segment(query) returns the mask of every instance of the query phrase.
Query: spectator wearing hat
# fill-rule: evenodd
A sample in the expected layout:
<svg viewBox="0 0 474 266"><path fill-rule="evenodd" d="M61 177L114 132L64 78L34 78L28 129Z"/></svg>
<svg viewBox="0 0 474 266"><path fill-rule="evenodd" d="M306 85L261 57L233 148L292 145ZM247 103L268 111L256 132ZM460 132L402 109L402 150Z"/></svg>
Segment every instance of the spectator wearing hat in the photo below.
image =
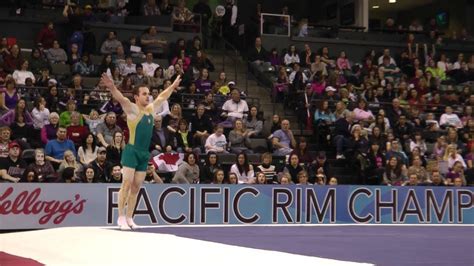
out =
<svg viewBox="0 0 474 266"><path fill-rule="evenodd" d="M49 161L55 166L59 166L59 165L64 157L64 152L67 150L71 150L75 156L76 150L73 142L67 139L67 128L60 126L57 130L57 138L52 140L48 141L45 148L46 158Z"/></svg>
<svg viewBox="0 0 474 266"><path fill-rule="evenodd" d="M94 169L95 176L95 180L97 180L97 182L104 183L110 182L110 170L111 166L109 162L107 160L107 151L105 147L99 147L97 153L97 159L92 162L88 165Z"/></svg>
<svg viewBox="0 0 474 266"><path fill-rule="evenodd" d="M20 158L21 150L20 145L16 142L11 142L8 147L9 149L7 158L0 158L0 175L2 179L7 181L14 182L19 182L23 175L27 166L26 162Z"/></svg>

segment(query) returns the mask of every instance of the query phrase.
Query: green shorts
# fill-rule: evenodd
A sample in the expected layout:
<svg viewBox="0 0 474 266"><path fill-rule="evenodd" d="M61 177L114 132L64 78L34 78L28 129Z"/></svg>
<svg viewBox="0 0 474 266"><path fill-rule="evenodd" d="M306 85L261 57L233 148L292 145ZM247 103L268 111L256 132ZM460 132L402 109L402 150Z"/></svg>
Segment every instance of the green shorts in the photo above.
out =
<svg viewBox="0 0 474 266"><path fill-rule="evenodd" d="M148 166L148 162L150 158L150 152L145 150L136 149L133 145L128 145L128 143L122 153L122 155L121 162L122 166L132 168L136 170L137 171L146 171Z"/></svg>

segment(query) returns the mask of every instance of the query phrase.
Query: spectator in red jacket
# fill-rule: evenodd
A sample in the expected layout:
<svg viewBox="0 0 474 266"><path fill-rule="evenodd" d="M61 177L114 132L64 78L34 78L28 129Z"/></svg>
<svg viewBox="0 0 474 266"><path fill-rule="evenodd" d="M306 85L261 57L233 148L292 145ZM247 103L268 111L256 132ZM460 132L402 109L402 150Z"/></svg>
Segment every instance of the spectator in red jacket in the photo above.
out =
<svg viewBox="0 0 474 266"><path fill-rule="evenodd" d="M53 47L53 42L58 38L54 29L54 25L52 21L49 21L45 26L39 33L37 37L37 43L41 43L43 45L44 49L49 49Z"/></svg>
<svg viewBox="0 0 474 266"><path fill-rule="evenodd" d="M16 70L19 69L20 64L23 60L20 54L20 50L19 46L15 44L15 45L12 46L10 50L10 54L9 54L4 57L4 71L8 73L12 73Z"/></svg>

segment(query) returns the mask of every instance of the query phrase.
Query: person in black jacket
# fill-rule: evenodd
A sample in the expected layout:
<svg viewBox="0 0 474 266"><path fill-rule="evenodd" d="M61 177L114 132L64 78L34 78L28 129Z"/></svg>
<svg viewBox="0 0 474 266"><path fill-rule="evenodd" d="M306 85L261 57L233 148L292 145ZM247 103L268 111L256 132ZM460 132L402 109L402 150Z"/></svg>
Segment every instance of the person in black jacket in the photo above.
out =
<svg viewBox="0 0 474 266"><path fill-rule="evenodd" d="M200 183L208 184L212 182L215 174L221 167L216 153L212 151L208 153L206 160L203 166L199 168L201 169L200 177Z"/></svg>
<svg viewBox="0 0 474 266"><path fill-rule="evenodd" d="M199 104L196 111L195 115L192 117L191 122L191 132L193 136L195 145L197 146L199 145L203 147L207 138L212 132L212 121L210 117L205 114L205 109L204 105L200 104Z"/></svg>
<svg viewBox="0 0 474 266"><path fill-rule="evenodd" d="M353 122L353 118L354 116L352 112L350 112L343 118L336 120L335 125L335 134L334 141L336 145L337 154L336 159L345 159L345 156L343 154L343 148L349 144L349 140L351 136L351 129Z"/></svg>

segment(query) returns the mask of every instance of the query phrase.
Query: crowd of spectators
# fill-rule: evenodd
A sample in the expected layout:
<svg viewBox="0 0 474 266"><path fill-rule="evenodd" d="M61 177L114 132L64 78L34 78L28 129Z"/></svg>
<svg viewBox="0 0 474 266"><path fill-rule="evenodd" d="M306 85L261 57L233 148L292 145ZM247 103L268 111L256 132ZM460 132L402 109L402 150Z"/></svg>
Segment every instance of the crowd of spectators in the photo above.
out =
<svg viewBox="0 0 474 266"><path fill-rule="evenodd" d="M474 70L474 55L459 53L452 59L435 45L421 44L413 40L408 42L405 50L395 56L388 47L382 51L371 50L359 61L350 61L348 55L349 51L339 51L337 55L326 46L313 50L308 42L300 52L294 44L281 51L276 49L266 50L261 38L257 37L255 43L247 52L250 68L258 78L266 77L274 80L273 99L296 111L301 129L314 130L312 139L320 151L335 152L336 163L350 162L344 166L353 170L353 183L362 184L411 185L417 184L432 185L472 185L474 181L473 157L474 147L474 119L472 115ZM314 160L302 164L304 171L313 168ZM291 135L279 136L274 133L278 140L291 141Z"/></svg>
<svg viewBox="0 0 474 266"><path fill-rule="evenodd" d="M387 48L379 55L373 50L360 62L351 62L343 50L335 58L327 46L314 53L308 43L301 53L293 45L282 54L274 48L269 54L258 37L247 56L256 74L264 67L273 66L278 76L274 91L275 99L284 101L287 107L294 108L303 127L314 130L314 138L296 137L289 120L273 113L270 132L264 132L262 114L258 106L249 105L235 82L227 79L225 72L212 72L216 69L206 54L199 37L189 40L181 39L172 44L161 38L155 27L151 27L142 35L121 41L120 32L109 32L100 48L88 47L82 24L85 16L68 7L63 10L74 30L67 40L58 40L53 23L48 23L35 38L36 44L30 56L24 56L19 46L10 38L2 38L1 45L0 81L3 87L0 99L0 176L4 182L121 182L120 155L129 136L123 109L99 83L93 89L83 86L83 77L97 77L103 73L109 75L125 96L131 97L134 86L149 86L153 99L181 74L182 84L154 116L154 128L150 149L152 156L176 152L185 154L183 162L175 173L159 173L151 161L147 173L147 182L202 183L261 183L336 185L340 178L333 172L332 153L337 161L349 162L345 167L352 170L354 179L346 182L357 184L417 185L463 185L472 184L474 146L473 142L474 124L472 113L474 98L467 84L459 93L453 86L473 79L474 57L460 54L454 63L433 47L408 42L406 51L397 59ZM51 70L58 65L70 67L73 77L56 76ZM149 1L147 10L150 14L172 10L155 6ZM157 64L156 57L169 59L168 65ZM101 54L102 62L96 65L90 58ZM234 163L222 162L227 155L234 159ZM255 148L263 140L266 145ZM447 86L445 93L439 88ZM228 1L232 11L233 1Z"/></svg>

